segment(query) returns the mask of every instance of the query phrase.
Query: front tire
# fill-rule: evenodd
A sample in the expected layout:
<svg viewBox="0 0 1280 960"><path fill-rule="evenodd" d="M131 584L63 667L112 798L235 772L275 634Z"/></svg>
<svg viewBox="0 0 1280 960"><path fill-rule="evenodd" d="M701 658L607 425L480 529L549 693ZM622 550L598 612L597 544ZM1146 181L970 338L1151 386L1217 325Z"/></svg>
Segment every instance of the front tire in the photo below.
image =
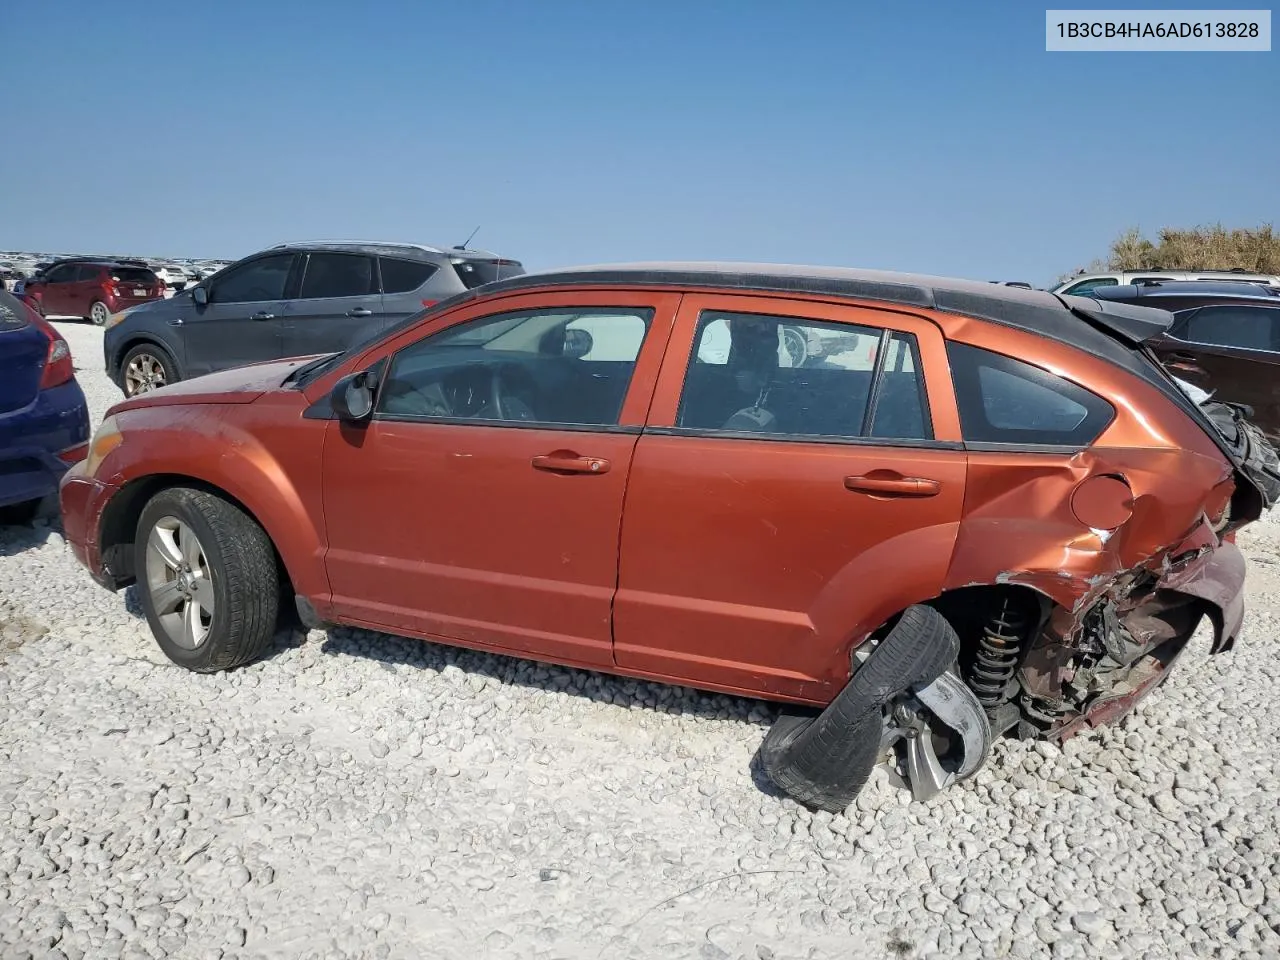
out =
<svg viewBox="0 0 1280 960"><path fill-rule="evenodd" d="M154 496L141 513L134 546L134 564L143 609L160 648L171 661L195 672L208 673L229 669L257 660L270 644L278 617L281 591L273 547L262 527L238 507L206 491L173 487Z"/></svg>
<svg viewBox="0 0 1280 960"><path fill-rule="evenodd" d="M111 313L106 304L101 301L94 301L91 305L89 319L97 326L104 327L110 317Z"/></svg>
<svg viewBox="0 0 1280 960"><path fill-rule="evenodd" d="M150 343L143 343L130 349L122 360L120 370L120 385L126 397L131 397L155 390L179 380L176 364L170 354L163 348Z"/></svg>

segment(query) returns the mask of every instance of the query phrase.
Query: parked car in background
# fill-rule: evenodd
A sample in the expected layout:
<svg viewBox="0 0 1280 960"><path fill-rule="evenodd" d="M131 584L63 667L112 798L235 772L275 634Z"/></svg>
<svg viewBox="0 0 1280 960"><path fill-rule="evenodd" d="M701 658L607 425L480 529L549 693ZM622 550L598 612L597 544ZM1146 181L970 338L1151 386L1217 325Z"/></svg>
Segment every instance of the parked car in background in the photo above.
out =
<svg viewBox="0 0 1280 960"><path fill-rule="evenodd" d="M75 378L71 354L65 339L29 306L5 292L0 292L0 524L29 522L43 497L55 492L67 467L85 456L89 434L89 417L85 398Z"/></svg>
<svg viewBox="0 0 1280 960"><path fill-rule="evenodd" d="M1157 310L965 281L849 270L762 265L646 264L522 276L469 290L341 354L265 363L172 386L116 404L60 491L67 540L95 578L114 590L135 582L154 637L173 663L207 673L255 660L270 645L280 605L292 599L309 627L340 623L790 704L761 745L762 769L787 793L813 808L844 809L887 749L918 799L975 773L999 733L1057 740L1121 716L1163 680L1206 613L1214 626L1213 651L1231 648L1243 622L1244 561L1233 536L1280 496L1276 453L1236 409L1198 405L1140 345L1171 319ZM783 337L792 328L833 343L819 361L792 365ZM299 267L293 259L254 272L276 292Z"/></svg>
<svg viewBox="0 0 1280 960"><path fill-rule="evenodd" d="M128 396L193 377L241 365L299 355L341 351L456 293L525 272L519 262L483 251L451 249L406 243L350 241L314 241L285 244L251 255L172 298L123 312L110 320L104 341L106 371Z"/></svg>
<svg viewBox="0 0 1280 960"><path fill-rule="evenodd" d="M38 279L28 280L22 292L44 316L72 316L92 320L96 325L103 326L112 314L163 297L163 285L154 272L144 266L116 261L71 259L57 262L44 271Z"/></svg>
<svg viewBox="0 0 1280 960"><path fill-rule="evenodd" d="M1202 271L1162 270L1153 269L1136 271L1117 271L1079 274L1061 282L1052 288L1050 292L1062 294L1088 295L1091 291L1109 286L1139 284L1151 281L1193 281L1200 280L1253 281L1271 284L1280 284L1280 276L1262 273L1252 273L1242 270L1219 271L1207 270Z"/></svg>
<svg viewBox="0 0 1280 960"><path fill-rule="evenodd" d="M172 264L153 264L149 266L165 284L165 297L171 297L185 288L189 282L189 278L184 270Z"/></svg>
<svg viewBox="0 0 1280 960"><path fill-rule="evenodd" d="M1167 331L1150 346L1174 374L1226 402L1245 404L1252 408L1252 419L1274 443L1280 443L1280 288L1248 283L1199 283L1177 282L1140 286L1124 285L1095 290L1093 296L1102 301L1156 306L1172 312L1175 320Z"/></svg>

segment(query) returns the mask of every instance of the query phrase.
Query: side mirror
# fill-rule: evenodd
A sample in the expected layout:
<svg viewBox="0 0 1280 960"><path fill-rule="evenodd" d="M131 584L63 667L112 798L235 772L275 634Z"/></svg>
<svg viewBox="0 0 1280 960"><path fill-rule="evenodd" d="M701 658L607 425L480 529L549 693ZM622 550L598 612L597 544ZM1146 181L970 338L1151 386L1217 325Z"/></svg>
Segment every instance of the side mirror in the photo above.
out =
<svg viewBox="0 0 1280 960"><path fill-rule="evenodd" d="M196 286L192 288L191 294L193 301L200 307L206 306L209 302L207 289L202 286Z"/></svg>
<svg viewBox="0 0 1280 960"><path fill-rule="evenodd" d="M593 337L587 330L579 329L568 329L565 331L564 356L576 359L580 359L590 353L593 347Z"/></svg>
<svg viewBox="0 0 1280 960"><path fill-rule="evenodd" d="M365 421L372 416L377 385L377 371L363 371L343 377L333 388L330 395L330 405L341 420L356 423Z"/></svg>

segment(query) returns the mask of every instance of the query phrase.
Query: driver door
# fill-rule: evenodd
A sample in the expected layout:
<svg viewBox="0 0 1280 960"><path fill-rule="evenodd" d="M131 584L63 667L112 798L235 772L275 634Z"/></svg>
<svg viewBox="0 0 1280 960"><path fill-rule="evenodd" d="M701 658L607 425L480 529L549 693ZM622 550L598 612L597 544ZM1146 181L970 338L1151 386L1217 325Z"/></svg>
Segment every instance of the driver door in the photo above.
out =
<svg viewBox="0 0 1280 960"><path fill-rule="evenodd" d="M191 302L192 310L177 323L183 346L185 374L187 378L252 363L273 360L283 356L283 327L287 299L296 283L294 276L297 258L292 252L262 256L240 263L223 272L207 286L209 302L202 306Z"/></svg>
<svg viewBox="0 0 1280 960"><path fill-rule="evenodd" d="M323 492L328 542L325 560L336 614L375 628L441 638L466 645L587 666L612 664L611 608L616 585L624 490L680 295L656 292L566 292L520 296L459 309L406 332L370 354L366 365L386 361L374 417L365 425L331 422L324 446Z"/></svg>

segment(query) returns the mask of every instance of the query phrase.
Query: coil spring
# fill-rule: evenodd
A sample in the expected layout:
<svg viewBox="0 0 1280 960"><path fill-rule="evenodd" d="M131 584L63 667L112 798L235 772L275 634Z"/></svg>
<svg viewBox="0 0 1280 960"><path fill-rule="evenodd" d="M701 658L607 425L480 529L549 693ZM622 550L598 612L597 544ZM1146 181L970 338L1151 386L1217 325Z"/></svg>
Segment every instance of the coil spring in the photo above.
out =
<svg viewBox="0 0 1280 960"><path fill-rule="evenodd" d="M1006 599L999 613L987 623L979 640L974 662L971 668L969 683L977 698L987 711L996 709L1007 701L1006 690L1015 673L1028 620L1024 613L1013 607Z"/></svg>

